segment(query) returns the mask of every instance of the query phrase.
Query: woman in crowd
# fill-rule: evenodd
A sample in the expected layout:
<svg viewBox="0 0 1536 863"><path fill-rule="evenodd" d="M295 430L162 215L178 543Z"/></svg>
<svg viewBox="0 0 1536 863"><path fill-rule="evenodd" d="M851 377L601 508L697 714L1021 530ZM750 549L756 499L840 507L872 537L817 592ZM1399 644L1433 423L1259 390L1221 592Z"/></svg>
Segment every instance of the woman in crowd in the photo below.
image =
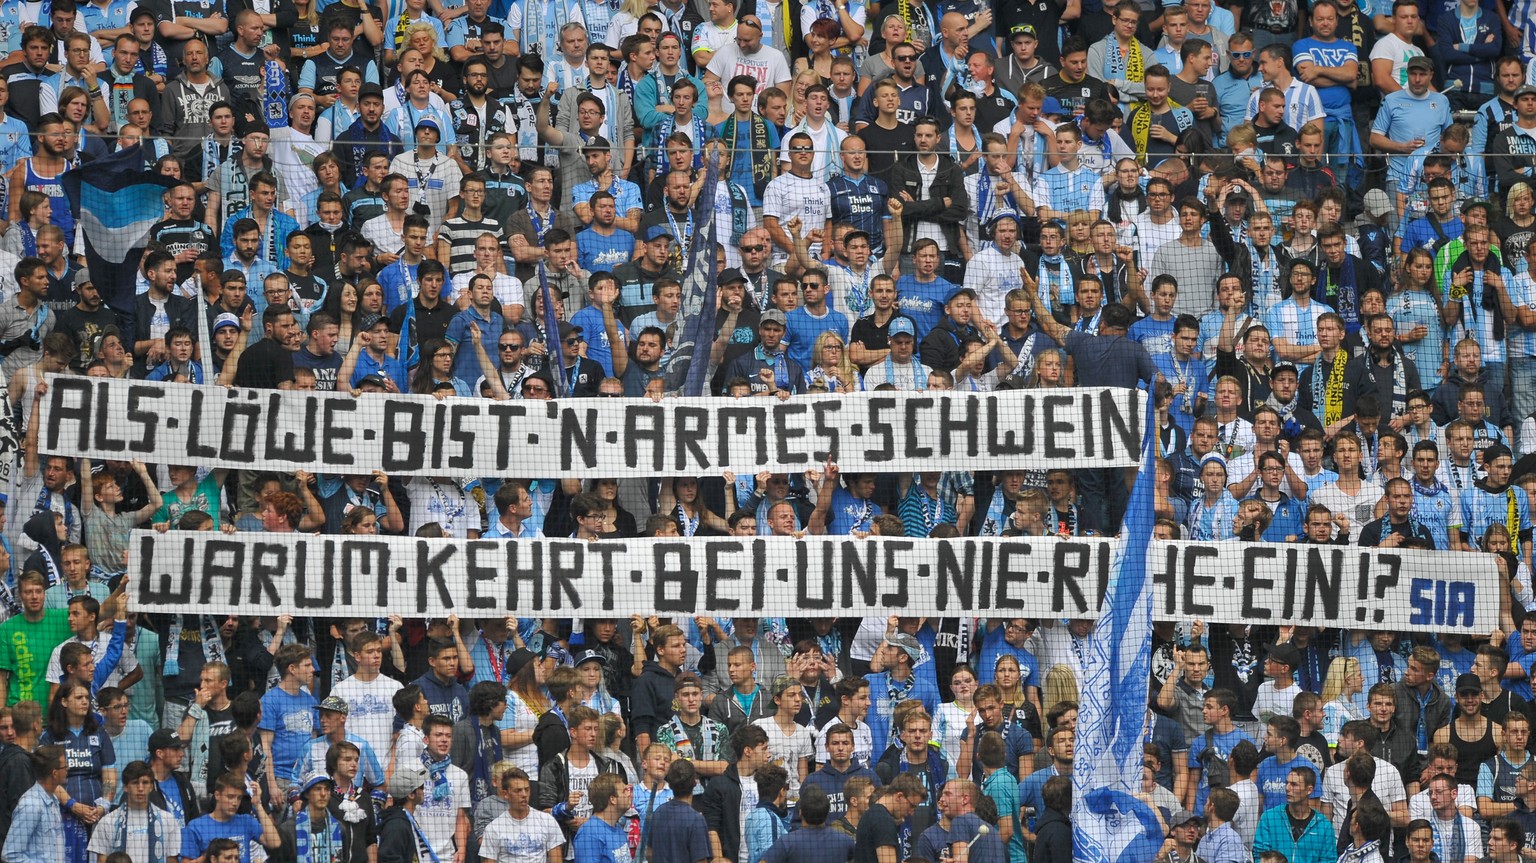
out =
<svg viewBox="0 0 1536 863"><path fill-rule="evenodd" d="M1233 538L1232 521L1237 512L1238 504L1227 488L1228 478L1226 460L1216 453L1208 453L1201 461L1199 476L1203 489L1190 508L1188 525L1191 540L1207 542Z"/></svg>
<svg viewBox="0 0 1536 863"><path fill-rule="evenodd" d="M1322 732L1330 746L1336 746L1341 728L1347 722L1367 718L1363 703L1362 692L1364 677L1358 660L1352 657L1337 657L1330 663L1320 696L1323 705L1324 717Z"/></svg>
<svg viewBox="0 0 1536 863"><path fill-rule="evenodd" d="M93 709L90 685L72 676L66 676L55 692L48 709L39 744L56 744L65 748L68 775L63 786L73 803L64 817L65 855L63 863L87 863L89 856L86 852L90 828L106 813L106 807L114 797L116 781L115 756L111 740L102 728Z"/></svg>
<svg viewBox="0 0 1536 863"><path fill-rule="evenodd" d="M938 706L933 718L933 736L943 749L947 763L951 765L951 779L955 776L955 765L959 763L962 739L966 732L975 722L975 706L972 699L979 684L975 672L967 665L956 665L950 676L950 687L955 699Z"/></svg>

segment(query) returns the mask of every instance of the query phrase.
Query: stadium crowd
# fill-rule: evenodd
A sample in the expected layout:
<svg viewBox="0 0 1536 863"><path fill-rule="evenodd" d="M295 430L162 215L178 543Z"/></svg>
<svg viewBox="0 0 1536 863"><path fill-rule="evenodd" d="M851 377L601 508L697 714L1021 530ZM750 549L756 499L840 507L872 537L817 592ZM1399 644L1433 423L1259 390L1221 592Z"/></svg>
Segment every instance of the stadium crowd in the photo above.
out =
<svg viewBox="0 0 1536 863"><path fill-rule="evenodd" d="M32 418L54 373L234 386L490 398L667 397L669 364L703 288L693 256L714 255L710 393L773 398L866 391L1141 386L1154 393L1162 454L1154 477L1159 537L1471 551L1493 556L1508 586L1497 632L1429 635L1186 621L1157 627L1140 798L1166 863L1480 863L1536 859L1531 513L1536 474L1536 14L1532 0L1186 1L788 0L142 0L0 0L0 367L16 457L0 554L0 861L7 863L475 863L1006 863L1070 861L1073 736L1091 621L962 618L483 620L128 613L124 577L132 528L507 538L846 534L921 537L1116 534L1127 502L1123 472L1079 469L843 475L838 468L655 481L273 474L42 455ZM65 175L121 151L167 181L158 217L133 282L83 266L91 220L65 193Z"/></svg>

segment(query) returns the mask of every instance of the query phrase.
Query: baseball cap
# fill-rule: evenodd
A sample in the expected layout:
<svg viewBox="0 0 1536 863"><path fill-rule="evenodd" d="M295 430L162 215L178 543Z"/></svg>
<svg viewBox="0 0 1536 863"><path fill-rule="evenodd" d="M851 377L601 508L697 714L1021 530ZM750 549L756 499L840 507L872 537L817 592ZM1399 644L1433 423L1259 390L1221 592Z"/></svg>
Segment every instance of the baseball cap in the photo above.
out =
<svg viewBox="0 0 1536 863"><path fill-rule="evenodd" d="M388 782L388 791L391 797L398 799L403 799L425 785L427 777L426 771L419 767L413 765L409 766L398 767Z"/></svg>
<svg viewBox="0 0 1536 863"><path fill-rule="evenodd" d="M232 327L238 329L240 328L240 321L234 314L226 312L220 314L215 318L212 331L216 332L223 328Z"/></svg>
<svg viewBox="0 0 1536 863"><path fill-rule="evenodd" d="M903 632L898 632L885 638L885 643L890 644L903 650L915 664L920 659L922 652L922 646L913 635Z"/></svg>
<svg viewBox="0 0 1536 863"><path fill-rule="evenodd" d="M1191 821L1204 821L1201 816L1191 811L1180 809L1169 819L1168 823L1170 827L1176 827L1184 825Z"/></svg>
<svg viewBox="0 0 1536 863"><path fill-rule="evenodd" d="M186 744L175 731L167 729L158 729L151 734L147 746L147 751L152 754L160 749L167 749L184 748Z"/></svg>
<svg viewBox="0 0 1536 863"><path fill-rule="evenodd" d="M772 694L776 697L791 688L797 685L798 681L794 678L786 674L776 676L773 682L772 690Z"/></svg>
<svg viewBox="0 0 1536 863"><path fill-rule="evenodd" d="M604 662L604 657L599 651L590 649L581 653L574 664L574 666L578 667L583 664L591 661Z"/></svg>
<svg viewBox="0 0 1536 863"><path fill-rule="evenodd" d="M583 335L584 331L582 327L573 325L567 322L561 321L558 328L560 337L563 339L572 334L579 335Z"/></svg>
<svg viewBox="0 0 1536 863"><path fill-rule="evenodd" d="M759 321L759 327L769 324L774 324L782 328L787 328L787 320L783 312L775 308L771 308L762 312Z"/></svg>
<svg viewBox="0 0 1536 863"><path fill-rule="evenodd" d="M72 285L77 288L85 284L93 281L88 268L82 268L76 272Z"/></svg>
<svg viewBox="0 0 1536 863"><path fill-rule="evenodd" d="M1536 85L1528 84L1524 84L1516 89L1512 95L1516 98L1527 95L1536 95Z"/></svg>
<svg viewBox="0 0 1536 863"><path fill-rule="evenodd" d="M419 119L414 126L414 130L419 130L425 128L429 128L437 132L441 137L442 131L441 127L434 117L426 116Z"/></svg>
<svg viewBox="0 0 1536 863"><path fill-rule="evenodd" d="M365 376L358 381L358 388L360 389L366 386L374 386L380 389L388 389L388 383L386 379L383 375L377 373L373 373Z"/></svg>
<svg viewBox="0 0 1536 863"><path fill-rule="evenodd" d="M946 305L961 295L969 295L973 300L977 298L977 294L975 290L971 288L963 286L958 286L946 297L945 302Z"/></svg>
<svg viewBox="0 0 1536 863"><path fill-rule="evenodd" d="M718 275L717 282L718 285L734 284L737 283L745 284L747 280L742 272L736 268L727 268Z"/></svg>
<svg viewBox="0 0 1536 863"><path fill-rule="evenodd" d="M290 99L288 104L290 111L300 100L307 100L313 103L316 102L315 97L308 93L301 92L293 95Z"/></svg>
<svg viewBox="0 0 1536 863"><path fill-rule="evenodd" d="M1246 203L1250 202L1251 198L1247 191L1237 186L1227 193L1225 200L1227 204L1235 203L1240 201Z"/></svg>
<svg viewBox="0 0 1536 863"><path fill-rule="evenodd" d="M663 238L676 239L673 232L666 224L655 224L646 229L644 239L647 242Z"/></svg>
<svg viewBox="0 0 1536 863"><path fill-rule="evenodd" d="M1433 63L1425 56L1420 55L1410 58L1406 64L1406 68L1411 71L1416 70L1433 71Z"/></svg>
<svg viewBox="0 0 1536 863"><path fill-rule="evenodd" d="M1285 665L1294 671L1299 668L1302 663L1302 657L1300 652L1294 645L1287 643L1278 643L1271 646L1268 651L1268 658Z"/></svg>
<svg viewBox="0 0 1536 863"><path fill-rule="evenodd" d="M330 711L346 715L350 713L350 708L348 702L344 699L335 695L329 695L319 703L319 709L323 711Z"/></svg>
<svg viewBox="0 0 1536 863"><path fill-rule="evenodd" d="M888 337L893 338L899 335L903 335L915 338L915 328L912 321L908 318L901 316L896 316L890 321L888 329Z"/></svg>
<svg viewBox="0 0 1536 863"><path fill-rule="evenodd" d="M366 331L381 323L387 323L386 319L379 314L370 312L362 315L359 321L359 331Z"/></svg>
<svg viewBox="0 0 1536 863"><path fill-rule="evenodd" d="M593 137L582 146L581 150L583 154L594 152L610 152L612 148L610 142L604 137L599 135Z"/></svg>
<svg viewBox="0 0 1536 863"><path fill-rule="evenodd" d="M1046 115L1059 115L1068 113L1057 97L1046 96L1042 102L1041 114Z"/></svg>
<svg viewBox="0 0 1536 863"><path fill-rule="evenodd" d="M532 650L525 648L518 648L508 655L506 662L506 676L509 680L520 672L523 667L539 657Z"/></svg>
<svg viewBox="0 0 1536 863"><path fill-rule="evenodd" d="M1463 673L1457 677L1455 685L1455 693L1458 695L1465 693L1481 693L1482 689L1482 683L1475 673Z"/></svg>
<svg viewBox="0 0 1536 863"><path fill-rule="evenodd" d="M674 692L687 688L695 688L702 689L702 684L701 680L696 674L690 673L684 673L677 676L674 686Z"/></svg>
<svg viewBox="0 0 1536 863"><path fill-rule="evenodd" d="M1295 364L1288 362L1280 362L1273 366L1270 370L1268 375L1271 380L1275 379L1282 371L1288 371L1294 374L1299 374L1298 370Z"/></svg>
<svg viewBox="0 0 1536 863"><path fill-rule="evenodd" d="M1031 24L1025 23L1012 26L1009 31L1009 38L1011 39L1020 36L1027 36L1038 40L1038 34L1035 27Z"/></svg>
<svg viewBox="0 0 1536 863"><path fill-rule="evenodd" d="M359 100L370 97L374 97L383 99L383 92L382 87L378 84L369 82L362 84L359 90Z"/></svg>

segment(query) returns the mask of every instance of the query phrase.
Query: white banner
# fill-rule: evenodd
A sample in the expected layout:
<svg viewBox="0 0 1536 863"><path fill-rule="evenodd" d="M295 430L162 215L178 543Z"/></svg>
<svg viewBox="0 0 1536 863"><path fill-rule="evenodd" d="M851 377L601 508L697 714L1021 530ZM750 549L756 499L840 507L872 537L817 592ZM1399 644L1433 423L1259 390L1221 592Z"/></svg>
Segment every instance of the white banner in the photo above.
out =
<svg viewBox="0 0 1536 863"><path fill-rule="evenodd" d="M1072 389L971 394L958 392L864 393L782 401L768 398L590 399L538 401L343 394L298 391L248 390L98 378L53 376L41 406L39 442L43 453L223 468L348 474L382 469L390 475L553 478L701 476L728 470L744 475L765 471L798 473L833 459L845 473L973 469L983 460L989 469L1101 468L1135 466L1139 457L1141 393L1122 389Z"/></svg>
<svg viewBox="0 0 1536 863"><path fill-rule="evenodd" d="M617 540L463 540L137 531L133 538L133 607L138 611L376 617L382 615L488 617L604 617L636 614L816 617L849 615L1095 617L1120 544L1116 540L1041 538L984 539L720 538ZM1159 619L1402 630L1487 632L1498 623L1500 577L1489 555L1293 544L1154 542L1148 562Z"/></svg>

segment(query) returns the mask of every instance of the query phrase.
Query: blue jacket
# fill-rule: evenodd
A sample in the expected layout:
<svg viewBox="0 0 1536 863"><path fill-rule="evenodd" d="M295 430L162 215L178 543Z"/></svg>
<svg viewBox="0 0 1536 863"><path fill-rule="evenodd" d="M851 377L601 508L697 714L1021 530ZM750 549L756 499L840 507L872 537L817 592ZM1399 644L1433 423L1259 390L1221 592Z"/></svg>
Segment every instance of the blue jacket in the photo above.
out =
<svg viewBox="0 0 1536 863"><path fill-rule="evenodd" d="M1462 91L1487 96L1495 95L1496 89L1493 79L1494 61L1502 53L1503 32L1496 16L1488 9L1480 7L1474 38L1469 42L1465 40L1458 12L1454 9L1443 11L1436 23L1436 46L1445 65L1445 77L1448 82L1459 79Z"/></svg>
<svg viewBox="0 0 1536 863"><path fill-rule="evenodd" d="M1336 863L1338 856L1336 841L1330 822L1320 813L1313 811L1309 822L1300 840L1293 840L1285 805L1280 805L1265 811L1260 819L1253 844L1254 862L1258 863L1261 854L1266 851L1276 851L1284 855L1288 863Z"/></svg>

